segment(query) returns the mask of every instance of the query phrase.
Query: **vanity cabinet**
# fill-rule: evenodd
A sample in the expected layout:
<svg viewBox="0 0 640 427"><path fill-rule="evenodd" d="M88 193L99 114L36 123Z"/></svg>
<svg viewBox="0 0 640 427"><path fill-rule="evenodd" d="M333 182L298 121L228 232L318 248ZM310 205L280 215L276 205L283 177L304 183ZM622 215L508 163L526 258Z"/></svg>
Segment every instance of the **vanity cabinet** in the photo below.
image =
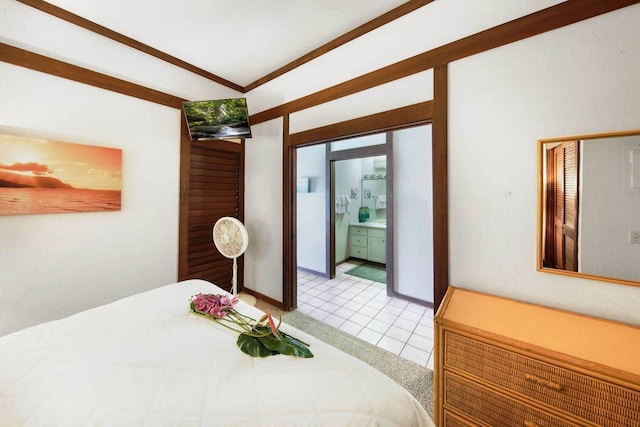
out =
<svg viewBox="0 0 640 427"><path fill-rule="evenodd" d="M640 328L619 323L451 287L448 291L435 317L435 417L437 426L517 425L522 426L640 426Z"/></svg>
<svg viewBox="0 0 640 427"><path fill-rule="evenodd" d="M386 264L386 230L382 229L367 229L367 246L368 260L380 263Z"/></svg>
<svg viewBox="0 0 640 427"><path fill-rule="evenodd" d="M349 227L350 251L350 256L356 258L362 259L385 264L386 262L386 228L377 227L357 226L352 225Z"/></svg>

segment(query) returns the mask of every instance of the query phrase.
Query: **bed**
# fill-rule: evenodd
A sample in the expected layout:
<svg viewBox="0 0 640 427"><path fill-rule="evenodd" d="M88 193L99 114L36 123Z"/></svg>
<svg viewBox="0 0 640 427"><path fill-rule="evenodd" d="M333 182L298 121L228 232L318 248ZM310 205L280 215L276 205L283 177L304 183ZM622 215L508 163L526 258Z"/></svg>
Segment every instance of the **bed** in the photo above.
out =
<svg viewBox="0 0 640 427"><path fill-rule="evenodd" d="M189 310L189 298L199 293L224 293L216 286L203 280L187 280L139 294L59 320L35 326L0 338L0 426L277 426L433 426L432 422L425 410L409 392L372 367L288 325L282 325L281 330L309 343L315 357L308 359L279 355L257 359L242 353L236 345L237 333ZM240 301L236 307L238 311L256 318L262 315L261 311Z"/></svg>

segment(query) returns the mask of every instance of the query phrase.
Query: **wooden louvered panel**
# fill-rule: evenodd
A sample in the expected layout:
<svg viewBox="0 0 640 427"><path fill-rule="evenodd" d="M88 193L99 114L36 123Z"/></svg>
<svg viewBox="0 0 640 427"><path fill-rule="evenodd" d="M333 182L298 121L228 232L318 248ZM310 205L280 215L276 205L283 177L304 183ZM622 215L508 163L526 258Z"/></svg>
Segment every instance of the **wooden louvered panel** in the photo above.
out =
<svg viewBox="0 0 640 427"><path fill-rule="evenodd" d="M222 190L228 191L232 191L232 190L237 192L237 187L238 177L233 177L217 176L215 182L209 181L205 179L200 179L196 177L190 177L191 184L206 184L204 185L193 185L192 191L196 191L195 195L199 194L198 191L203 192L208 192Z"/></svg>
<svg viewBox="0 0 640 427"><path fill-rule="evenodd" d="M189 239L192 245L193 246L194 246L198 244L208 244L212 238L212 234L209 232L203 232L201 233L189 233Z"/></svg>
<svg viewBox="0 0 640 427"><path fill-rule="evenodd" d="M218 254L209 254L209 256L203 256L205 252L197 254L194 254L193 259L190 259L191 266L193 272L198 271L198 266L205 265L213 265L217 262L221 261L225 258L221 258Z"/></svg>
<svg viewBox="0 0 640 427"><path fill-rule="evenodd" d="M192 163L192 169L190 175L192 179L202 179L198 177L205 177L209 176L218 177L226 177L238 180L238 170L225 165L222 166L213 164L201 164L205 167L199 167Z"/></svg>
<svg viewBox="0 0 640 427"><path fill-rule="evenodd" d="M189 197L189 202L203 202L207 200L211 197L236 197L236 191L224 188L216 190L201 190L197 189L195 190L191 190L191 193Z"/></svg>
<svg viewBox="0 0 640 427"><path fill-rule="evenodd" d="M190 214L190 216L196 216L209 215L209 212L214 212L222 210L233 212L235 213L237 207L237 203L227 201L226 202L198 204L192 207Z"/></svg>
<svg viewBox="0 0 640 427"><path fill-rule="evenodd" d="M564 171L562 167L555 167L556 175L555 180L556 184L555 189L555 200L558 202L562 201L562 203L557 203L556 208L556 217L561 218L564 222L564 202L565 198L564 193L564 186L565 182L564 175ZM556 165L560 166L564 165L564 150L560 149L555 151L555 159Z"/></svg>
<svg viewBox="0 0 640 427"><path fill-rule="evenodd" d="M211 158L207 153L207 151L200 150L199 154L192 153L191 159L192 163L207 163L219 165L224 165L235 166L236 160L232 154L232 156L220 157Z"/></svg>
<svg viewBox="0 0 640 427"><path fill-rule="evenodd" d="M554 152L554 170L555 174L554 199L554 209L553 213L554 223L554 263L553 268L564 269L565 240L563 235L564 215L564 172L563 168L564 162L564 149L556 149Z"/></svg>
<svg viewBox="0 0 640 427"><path fill-rule="evenodd" d="M237 172L237 165L233 163L230 164L228 161L220 162L208 162L200 160L194 161L190 163L191 168L190 173L201 173L198 171L214 170L218 170L230 172Z"/></svg>
<svg viewBox="0 0 640 427"><path fill-rule="evenodd" d="M579 146L578 141L568 141L551 149L552 155L547 159L551 160L547 166L550 172L550 184L546 190L546 195L549 208L547 212L550 218L553 218L553 226L545 231L545 263L548 267L571 271L578 271L578 229L579 157Z"/></svg>
<svg viewBox="0 0 640 427"><path fill-rule="evenodd" d="M563 177L564 197L564 221L563 225L564 245L564 268L569 271L578 271L577 259L578 241L577 237L578 229L578 141L570 141L562 145L564 152Z"/></svg>
<svg viewBox="0 0 640 427"><path fill-rule="evenodd" d="M237 185L238 180L238 176L231 176L226 173L220 173L213 175L199 175L191 176L190 180L192 184L207 184L207 185L211 183L216 184L224 184Z"/></svg>
<svg viewBox="0 0 640 427"><path fill-rule="evenodd" d="M230 151L224 152L220 151L214 158L210 154L212 149L216 149L215 145L219 146L226 143L221 141L217 142L212 140L210 144L206 142L193 144L191 148L191 157L202 156L206 158L210 162L218 162L226 159L234 161L236 160L237 151ZM204 146L205 143L208 146Z"/></svg>
<svg viewBox="0 0 640 427"><path fill-rule="evenodd" d="M226 204L231 205L234 209L237 207L237 203L230 201L231 197L227 196L210 196L206 198L199 198L203 201L198 202L193 199L190 199L191 205L193 209L200 210L205 209L218 208L222 205Z"/></svg>
<svg viewBox="0 0 640 427"><path fill-rule="evenodd" d="M228 272L228 261L226 258L214 259L202 258L197 260L200 262L194 262L190 268L192 273L203 272L217 271L221 273L226 275Z"/></svg>
<svg viewBox="0 0 640 427"><path fill-rule="evenodd" d="M191 259L192 255L199 252L204 251L211 251L211 253L218 253L217 248L208 241L202 241L202 239L199 243L196 239L195 241L191 242L189 247L191 248L188 258Z"/></svg>
<svg viewBox="0 0 640 427"><path fill-rule="evenodd" d="M207 163L219 165L224 166L224 165L229 166L232 170L236 165L236 160L233 158L217 158L213 159L206 155L198 155L192 154L191 159L191 164L198 163Z"/></svg>
<svg viewBox="0 0 640 427"><path fill-rule="evenodd" d="M190 174L194 175L201 174L205 174L209 171L220 171L225 172L231 174L237 175L238 172L237 165L231 165L214 163L198 162L193 162L189 165L191 166Z"/></svg>
<svg viewBox="0 0 640 427"><path fill-rule="evenodd" d="M567 147L564 152L565 153L564 158L565 163L564 166L564 196L565 218L565 223L574 223L577 215L575 202L577 193L577 163L575 146L570 147L572 148Z"/></svg>
<svg viewBox="0 0 640 427"><path fill-rule="evenodd" d="M202 277L207 276L217 276L221 279L214 281L214 283L220 283L219 286L227 290L231 288L232 282L230 279L232 278L232 269L226 264L201 264L196 266L191 269L190 276L199 275Z"/></svg>
<svg viewBox="0 0 640 427"><path fill-rule="evenodd" d="M188 189L181 201L181 238L180 279L200 278L212 282L230 291L233 260L223 257L215 247L212 238L212 229L215 222L223 216L233 216L243 221L244 161L244 148L242 144L220 141L207 141L205 142L190 142L188 146L189 168L181 177L188 182ZM242 287L243 272L242 257L238 260L238 287Z"/></svg>

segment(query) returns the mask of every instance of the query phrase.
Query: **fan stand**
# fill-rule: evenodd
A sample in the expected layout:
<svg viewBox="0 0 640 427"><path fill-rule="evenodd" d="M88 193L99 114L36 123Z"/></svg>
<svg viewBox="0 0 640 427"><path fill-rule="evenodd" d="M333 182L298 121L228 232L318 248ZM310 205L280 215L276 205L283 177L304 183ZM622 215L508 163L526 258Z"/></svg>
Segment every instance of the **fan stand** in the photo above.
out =
<svg viewBox="0 0 640 427"><path fill-rule="evenodd" d="M250 305L255 306L257 301L255 297L251 295L246 293L242 293L242 292L238 294L237 289L237 257L233 257L232 281L232 295L238 297L242 301Z"/></svg>

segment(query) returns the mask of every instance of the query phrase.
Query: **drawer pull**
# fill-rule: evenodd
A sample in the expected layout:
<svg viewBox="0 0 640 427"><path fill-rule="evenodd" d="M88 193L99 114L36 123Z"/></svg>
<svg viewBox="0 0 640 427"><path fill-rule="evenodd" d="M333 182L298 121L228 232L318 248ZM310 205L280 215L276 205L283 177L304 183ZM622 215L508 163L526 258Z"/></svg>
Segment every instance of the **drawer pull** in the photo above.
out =
<svg viewBox="0 0 640 427"><path fill-rule="evenodd" d="M538 427L538 425L528 420L525 420L524 422L524 426L527 427Z"/></svg>
<svg viewBox="0 0 640 427"><path fill-rule="evenodd" d="M538 376L531 374L525 374L525 378L530 381L535 382L535 383L554 390L559 391L563 390L563 385L559 383L553 381L538 377Z"/></svg>

